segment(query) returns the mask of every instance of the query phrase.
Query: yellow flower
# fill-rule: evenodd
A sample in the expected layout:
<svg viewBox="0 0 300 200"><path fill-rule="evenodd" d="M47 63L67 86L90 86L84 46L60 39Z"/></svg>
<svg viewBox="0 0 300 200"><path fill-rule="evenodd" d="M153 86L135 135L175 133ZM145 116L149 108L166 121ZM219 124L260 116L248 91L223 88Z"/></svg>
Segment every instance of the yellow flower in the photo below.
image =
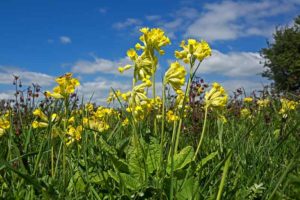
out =
<svg viewBox="0 0 300 200"><path fill-rule="evenodd" d="M135 61L136 60L138 56L135 50L134 49L130 49L127 51L127 55L131 60Z"/></svg>
<svg viewBox="0 0 300 200"><path fill-rule="evenodd" d="M53 92L52 94L50 91L46 91L45 94L45 96L49 98L50 97L52 97L56 99L60 99L64 97L61 95L61 94Z"/></svg>
<svg viewBox="0 0 300 200"><path fill-rule="evenodd" d="M33 111L33 115L36 116L40 117L42 120L47 121L48 121L48 117L43 113L44 112L40 110L42 109L38 108Z"/></svg>
<svg viewBox="0 0 300 200"><path fill-rule="evenodd" d="M295 110L297 106L299 103L295 101L286 99L285 98L281 98L283 99L280 99L281 104L281 108L279 112L279 114L283 115L288 113L289 111L294 110Z"/></svg>
<svg viewBox="0 0 300 200"><path fill-rule="evenodd" d="M39 128L43 128L48 127L48 123L44 122L40 122L35 120L34 122L33 120L32 126L34 129Z"/></svg>
<svg viewBox="0 0 300 200"><path fill-rule="evenodd" d="M211 49L208 44L207 42L203 41L199 42L194 39L188 39L187 44L186 43L184 40L182 41L180 47L184 50L180 51L175 51L175 57L182 60L186 63L194 63L196 59L200 61L200 62L205 58L211 55Z"/></svg>
<svg viewBox="0 0 300 200"><path fill-rule="evenodd" d="M228 97L228 96L224 89L221 85L217 83L213 83L213 85L212 89L208 92L207 91L204 98L205 100L205 106L208 107L225 107L227 103Z"/></svg>
<svg viewBox="0 0 300 200"><path fill-rule="evenodd" d="M178 62L174 62L173 64L172 62L168 70L166 71L164 79L164 84L170 84L174 90L175 91L180 90L181 88L181 86L183 86L185 82L186 71L184 67L179 64Z"/></svg>
<svg viewBox="0 0 300 200"><path fill-rule="evenodd" d="M179 90L176 90L177 98L176 96L175 104L177 108L181 109L183 105L184 102L186 106L187 103L188 105L188 96L185 96L184 90L183 92L180 88Z"/></svg>
<svg viewBox="0 0 300 200"><path fill-rule="evenodd" d="M145 49L148 51L152 51L156 50L157 51L161 54L162 54L165 52L160 48L169 44L170 44L170 39L166 36L165 35L164 31L158 28L148 29L150 28L143 28L139 30L144 34L140 37L141 42L142 41L144 45L143 47L141 44L136 44L137 49Z"/></svg>
<svg viewBox="0 0 300 200"><path fill-rule="evenodd" d="M251 113L251 112L248 108L244 108L240 110L240 115L242 118L246 118L250 117Z"/></svg>
<svg viewBox="0 0 300 200"><path fill-rule="evenodd" d="M122 125L123 127L128 126L129 122L128 118L126 118L122 121Z"/></svg>
<svg viewBox="0 0 300 200"><path fill-rule="evenodd" d="M153 70L155 73L156 69L151 69L157 64L157 60L154 60L152 61L148 54L147 55L144 51L140 56L136 55L136 56L131 55L131 53L129 55L134 57L129 58L134 62L134 65L126 65L123 67L119 67L118 70L122 73L126 70L127 70L134 66L134 75L135 79L140 80L148 79L152 76ZM128 51L131 52L130 50Z"/></svg>
<svg viewBox="0 0 300 200"><path fill-rule="evenodd" d="M55 113L54 112L51 116L51 122L53 122L57 120L58 119L58 115Z"/></svg>
<svg viewBox="0 0 300 200"><path fill-rule="evenodd" d="M66 74L60 77L56 78L56 81L58 84L59 85L53 88L53 93L52 93L48 91L45 94L46 97L52 97L57 99L70 97L69 96L69 95L75 92L75 88L80 85L80 83L77 78L72 78L72 73L66 73Z"/></svg>
<svg viewBox="0 0 300 200"><path fill-rule="evenodd" d="M245 103L251 103L253 100L253 98L251 97L245 97L244 100Z"/></svg>
<svg viewBox="0 0 300 200"><path fill-rule="evenodd" d="M119 67L118 69L120 73L122 73L127 70L131 68L132 66L133 65L128 65L130 64L126 65L123 67Z"/></svg>
<svg viewBox="0 0 300 200"><path fill-rule="evenodd" d="M257 105L258 105L260 109L268 106L270 102L270 100L268 99L261 99L257 101Z"/></svg>
<svg viewBox="0 0 300 200"><path fill-rule="evenodd" d="M6 119L5 115L4 117L0 118L0 137L4 135L5 131L10 128L10 122Z"/></svg>
<svg viewBox="0 0 300 200"><path fill-rule="evenodd" d="M91 103L87 103L86 105L85 103L85 107L88 112L93 112L94 110L94 105Z"/></svg>
<svg viewBox="0 0 300 200"><path fill-rule="evenodd" d="M167 122L170 122L168 123L179 120L179 117L177 115L176 116L172 110L169 110L166 114L166 118Z"/></svg>
<svg viewBox="0 0 300 200"><path fill-rule="evenodd" d="M68 123L73 124L75 122L75 118L76 117L72 116L68 119Z"/></svg>
<svg viewBox="0 0 300 200"><path fill-rule="evenodd" d="M66 134L68 136L66 146L67 144L67 146L71 144L75 141L79 141L81 139L81 135L83 130L83 127L81 126L77 126L76 128L72 126L69 126Z"/></svg>

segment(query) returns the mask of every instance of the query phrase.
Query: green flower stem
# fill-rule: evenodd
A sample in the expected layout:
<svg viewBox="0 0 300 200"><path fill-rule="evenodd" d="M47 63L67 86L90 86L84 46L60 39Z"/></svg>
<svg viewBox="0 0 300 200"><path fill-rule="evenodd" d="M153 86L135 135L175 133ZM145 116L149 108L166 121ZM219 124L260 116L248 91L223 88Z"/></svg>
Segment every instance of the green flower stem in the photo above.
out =
<svg viewBox="0 0 300 200"><path fill-rule="evenodd" d="M173 199L173 192L174 186L173 188L174 182L173 184L174 179L173 181L174 171L174 161L175 149L175 145L174 143L176 131L177 121L174 121L173 129L172 138L168 160L168 162L171 156L171 172L170 179L171 177L170 190L170 194L169 198L170 200Z"/></svg>
<svg viewBox="0 0 300 200"><path fill-rule="evenodd" d="M163 84L162 93L162 116L161 120L162 118L161 129L161 166L163 166L163 160L164 162L163 156L164 144L164 140L165 132L164 134L165 122L165 100L166 96L165 91L165 83Z"/></svg>
<svg viewBox="0 0 300 200"><path fill-rule="evenodd" d="M201 135L200 136L200 140L197 147L193 160L195 160L200 149L201 145L203 141L204 136L206 128L207 120L208 108L206 105L205 109L205 113L204 122Z"/></svg>
<svg viewBox="0 0 300 200"><path fill-rule="evenodd" d="M192 70L194 63L191 58L190 63L190 70L188 83L186 88L182 107L180 115L181 115L180 117L179 124L177 132L176 140L175 145L175 153L177 153L179 141L180 136L181 132L182 120L184 113L185 105L187 102L185 101L187 96L187 94L189 99L190 88L192 81L201 63L202 62L199 62L195 70L193 72Z"/></svg>
<svg viewBox="0 0 300 200"><path fill-rule="evenodd" d="M218 192L216 200L221 200L222 194L225 184L225 182L229 168L230 164L230 162L232 155L231 151L228 153L230 154L225 163L224 170L223 168L223 173L221 181Z"/></svg>

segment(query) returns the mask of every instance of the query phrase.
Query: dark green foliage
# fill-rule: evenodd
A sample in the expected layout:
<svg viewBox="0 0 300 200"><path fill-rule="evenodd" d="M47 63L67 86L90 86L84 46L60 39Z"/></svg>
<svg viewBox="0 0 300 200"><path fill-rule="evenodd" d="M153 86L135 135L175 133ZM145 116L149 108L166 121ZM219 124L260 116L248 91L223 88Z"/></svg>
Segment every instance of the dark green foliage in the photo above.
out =
<svg viewBox="0 0 300 200"><path fill-rule="evenodd" d="M268 47L261 50L261 55L266 59L264 63L265 70L262 75L265 77L267 77L275 82L275 87L280 91L290 91L292 92L300 90L300 15L295 19L293 27L277 28L276 32L273 34L274 42L272 43L268 43Z"/></svg>

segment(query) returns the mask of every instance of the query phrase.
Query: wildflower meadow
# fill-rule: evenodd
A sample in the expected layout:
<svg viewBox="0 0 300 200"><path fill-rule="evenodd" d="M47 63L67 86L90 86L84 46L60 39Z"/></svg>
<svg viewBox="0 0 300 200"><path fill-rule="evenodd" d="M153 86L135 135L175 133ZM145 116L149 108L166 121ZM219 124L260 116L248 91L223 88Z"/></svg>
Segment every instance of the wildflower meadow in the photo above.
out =
<svg viewBox="0 0 300 200"><path fill-rule="evenodd" d="M163 30L158 28L141 28L136 45L126 52L131 64L115 68L120 74L131 73L130 91L122 91L112 87L105 106L96 102L84 100L76 93L81 81L70 72L55 78L56 86L50 91L35 87L22 94L18 92L19 82L22 77L15 77L16 97L13 101L1 103L0 133L0 199L123 199L191 200L212 199L252 199L300 199L300 96L291 93L275 92L272 87L264 87L260 92L247 93L241 88L230 94L219 82L207 83L195 74L201 74L203 60L214 55L209 44L205 40L187 39L178 44L173 43ZM177 46L174 57L160 81L156 75L160 61L169 45Z"/></svg>

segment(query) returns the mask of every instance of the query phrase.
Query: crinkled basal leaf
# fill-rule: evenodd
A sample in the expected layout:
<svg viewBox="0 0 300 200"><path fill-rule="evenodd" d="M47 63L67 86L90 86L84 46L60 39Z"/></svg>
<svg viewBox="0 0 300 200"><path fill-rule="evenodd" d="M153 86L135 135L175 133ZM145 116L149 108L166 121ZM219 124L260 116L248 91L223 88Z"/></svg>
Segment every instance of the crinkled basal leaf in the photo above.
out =
<svg viewBox="0 0 300 200"><path fill-rule="evenodd" d="M107 172L96 173L92 172L94 173L89 173L89 182L91 183L100 184L104 182L106 178L107 180L108 176Z"/></svg>
<svg viewBox="0 0 300 200"><path fill-rule="evenodd" d="M148 148L146 164L147 164L148 173L152 173L156 170L157 170L160 165L161 157L161 150L160 146L156 141L152 140L151 143Z"/></svg>
<svg viewBox="0 0 300 200"><path fill-rule="evenodd" d="M139 189L141 185L141 182L137 179L128 174L122 173L116 173L111 170L108 171L109 176L113 179L118 183L121 185L121 184L128 189L135 190Z"/></svg>
<svg viewBox="0 0 300 200"><path fill-rule="evenodd" d="M80 171L77 171L73 176L67 188L67 189L69 192L73 192L74 188L74 186L77 192L81 192L85 191L86 186L83 179L82 178L81 173L80 175Z"/></svg>
<svg viewBox="0 0 300 200"><path fill-rule="evenodd" d="M212 153L207 156L201 160L197 166L196 171L199 171L205 164L211 160L216 156L218 155L218 152L216 151Z"/></svg>
<svg viewBox="0 0 300 200"><path fill-rule="evenodd" d="M99 140L101 148L101 149L108 153L112 155L116 155L117 153L117 152L114 147L110 146L101 136Z"/></svg>
<svg viewBox="0 0 300 200"><path fill-rule="evenodd" d="M177 200L196 200L200 199L200 188L198 182L194 177L191 177L186 180L183 180L183 185L182 185L180 190L177 192L176 197ZM178 184L181 185L182 183Z"/></svg>
<svg viewBox="0 0 300 200"><path fill-rule="evenodd" d="M116 169L120 172L129 173L129 168L127 163L121 159L117 158L112 156L111 159L115 168Z"/></svg>
<svg viewBox="0 0 300 200"><path fill-rule="evenodd" d="M174 171L178 170L183 168L193 160L194 152L193 148L191 146L187 146L178 153L179 154L174 155ZM170 173L171 171L171 160L169 160L168 163L167 172Z"/></svg>
<svg viewBox="0 0 300 200"><path fill-rule="evenodd" d="M122 183L125 187L129 189L134 190L140 189L141 183L140 181L127 174L123 173L118 174L120 175L120 178Z"/></svg>
<svg viewBox="0 0 300 200"><path fill-rule="evenodd" d="M130 174L142 182L145 180L145 161L142 150L140 147L130 146L127 153L127 160L129 168Z"/></svg>

